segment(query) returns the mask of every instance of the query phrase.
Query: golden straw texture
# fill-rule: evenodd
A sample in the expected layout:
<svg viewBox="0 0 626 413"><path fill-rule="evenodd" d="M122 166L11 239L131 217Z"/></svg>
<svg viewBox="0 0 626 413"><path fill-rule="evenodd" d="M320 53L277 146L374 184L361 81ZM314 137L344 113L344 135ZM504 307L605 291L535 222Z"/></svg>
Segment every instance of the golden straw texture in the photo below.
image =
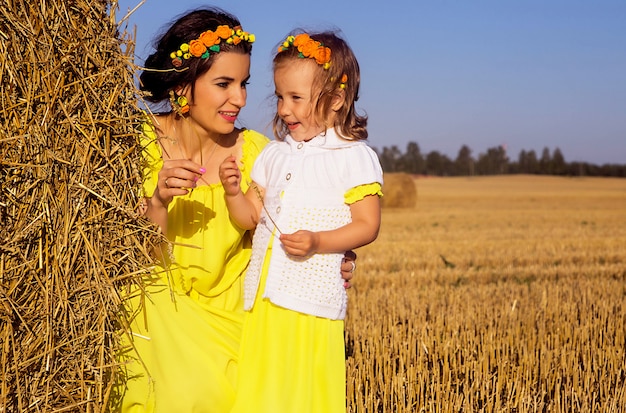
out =
<svg viewBox="0 0 626 413"><path fill-rule="evenodd" d="M116 368L117 333L124 321L119 315L120 289L140 278L150 265L149 251L160 238L151 224L136 214L141 170L137 131L140 118L131 66L135 43L125 30L121 34L115 19L115 3L89 0L55 1L4 0L0 13L0 412L104 411L118 376Z"/></svg>
<svg viewBox="0 0 626 413"><path fill-rule="evenodd" d="M417 189L415 183L415 179L412 175L405 173L384 173L383 196L381 199L381 204L383 208L415 208L417 201Z"/></svg>

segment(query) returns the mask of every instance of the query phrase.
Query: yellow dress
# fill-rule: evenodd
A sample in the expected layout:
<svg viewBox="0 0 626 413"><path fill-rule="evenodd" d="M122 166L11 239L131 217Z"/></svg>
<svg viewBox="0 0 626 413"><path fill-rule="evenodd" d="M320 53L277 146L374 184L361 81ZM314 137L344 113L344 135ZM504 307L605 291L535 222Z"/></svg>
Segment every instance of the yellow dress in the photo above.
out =
<svg viewBox="0 0 626 413"><path fill-rule="evenodd" d="M259 286L254 304L250 311L246 311L241 346L238 383L235 404L231 413L346 413L346 393L344 321L327 319L297 312L274 305L266 298L262 297L266 281L274 236L266 252ZM381 187L378 183L359 186L347 192L344 199L350 204L368 195L382 196Z"/></svg>
<svg viewBox="0 0 626 413"><path fill-rule="evenodd" d="M224 191L221 183L208 186L199 186L185 196L174 198L168 209L168 237L174 243L172 251L173 262L166 268L156 268L155 281L146 287L144 294L136 290L128 301L128 312L138 312L132 321L129 341L132 347L122 358L126 363L126 386L121 408L122 412L230 412L234 400L238 369L238 356L243 319L242 278L249 261L251 240L249 233L238 228L231 223L224 199ZM161 148L151 127L147 124L145 131L146 161L144 192L150 197L156 186L157 175L162 166ZM245 192L254 160L268 141L266 137L254 131L245 130L241 167Z"/></svg>

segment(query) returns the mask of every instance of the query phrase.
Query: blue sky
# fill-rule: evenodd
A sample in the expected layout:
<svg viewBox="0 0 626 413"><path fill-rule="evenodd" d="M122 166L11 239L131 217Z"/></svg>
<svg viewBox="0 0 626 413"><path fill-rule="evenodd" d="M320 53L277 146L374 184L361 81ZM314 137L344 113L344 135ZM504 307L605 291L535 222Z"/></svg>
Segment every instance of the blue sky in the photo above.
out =
<svg viewBox="0 0 626 413"><path fill-rule="evenodd" d="M516 160L521 150L535 150L540 157L544 147L560 149L568 162L583 161L597 164L612 163L626 164L626 0L455 0L410 0L392 1L348 0L284 1L242 0L205 2L189 0L147 0L128 19L130 29L137 31L136 63L141 63L150 52L153 36L181 13L209 4L222 8L239 17L245 30L256 34L257 39L253 52L248 104L241 116L241 125L272 135L268 125L273 112L273 89L270 64L274 47L294 28L318 29L338 28L351 45L360 62L362 74L361 95L356 107L369 116L369 144L379 149L395 145L404 153L408 142L417 142L423 154L435 150L454 159L462 145L467 145L475 158L489 148L504 145L511 160ZM119 0L118 21L141 0Z"/></svg>

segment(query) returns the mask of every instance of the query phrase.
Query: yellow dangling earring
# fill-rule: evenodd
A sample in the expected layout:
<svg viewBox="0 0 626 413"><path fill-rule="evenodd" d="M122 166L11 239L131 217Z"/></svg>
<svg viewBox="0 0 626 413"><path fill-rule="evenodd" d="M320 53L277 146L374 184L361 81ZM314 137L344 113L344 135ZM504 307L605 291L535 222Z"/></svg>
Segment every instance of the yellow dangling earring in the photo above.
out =
<svg viewBox="0 0 626 413"><path fill-rule="evenodd" d="M173 90L170 90L169 94L170 96L169 98L172 109L175 113L181 117L187 115L190 109L187 98L183 95L177 96Z"/></svg>

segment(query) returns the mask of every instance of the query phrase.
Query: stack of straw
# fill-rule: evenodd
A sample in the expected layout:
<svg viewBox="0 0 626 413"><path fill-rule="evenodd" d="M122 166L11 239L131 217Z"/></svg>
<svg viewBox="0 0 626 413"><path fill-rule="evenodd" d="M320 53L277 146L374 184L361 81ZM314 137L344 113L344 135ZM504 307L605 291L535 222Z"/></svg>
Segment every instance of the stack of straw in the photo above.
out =
<svg viewBox="0 0 626 413"><path fill-rule="evenodd" d="M381 199L381 204L383 208L415 208L417 201L417 190L415 178L411 175L406 173L384 173L384 182L382 190L383 196Z"/></svg>
<svg viewBox="0 0 626 413"><path fill-rule="evenodd" d="M115 19L116 3L102 0L57 0L53 1L1 0L0 18L0 412L104 411L119 377L115 357L124 320L120 315L121 289L140 279L150 264L149 251L160 238L152 225L136 214L141 165L137 131L140 117L131 67L135 41L124 30L121 34Z"/></svg>

